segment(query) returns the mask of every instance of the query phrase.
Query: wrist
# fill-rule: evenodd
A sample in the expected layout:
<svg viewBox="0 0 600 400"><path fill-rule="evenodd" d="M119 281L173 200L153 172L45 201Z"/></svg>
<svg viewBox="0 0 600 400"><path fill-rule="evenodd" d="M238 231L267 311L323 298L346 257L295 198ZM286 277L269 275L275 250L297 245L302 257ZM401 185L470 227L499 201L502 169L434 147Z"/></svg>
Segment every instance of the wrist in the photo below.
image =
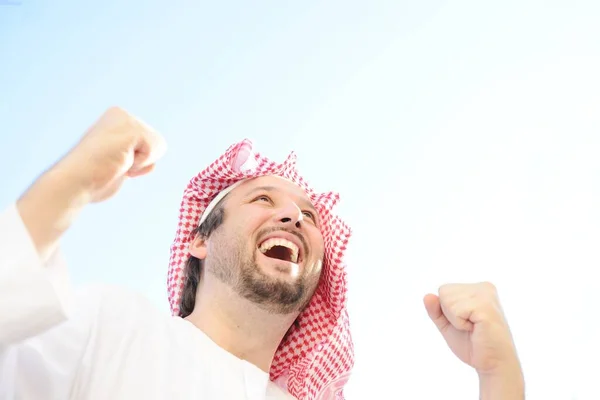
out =
<svg viewBox="0 0 600 400"><path fill-rule="evenodd" d="M523 373L518 363L499 369L495 371L486 373L479 373L480 399L483 400L525 400L525 385Z"/></svg>
<svg viewBox="0 0 600 400"><path fill-rule="evenodd" d="M17 200L17 208L41 259L45 260L53 250L62 234L67 230L82 208L89 203L91 198L89 189L79 170L70 168L61 161L39 177L23 195Z"/></svg>
<svg viewBox="0 0 600 400"><path fill-rule="evenodd" d="M61 192L70 198L77 198L83 201L91 199L94 188L94 172L91 166L91 160L80 160L81 155L76 153L70 153L56 164L52 168L46 172L46 179L53 182Z"/></svg>

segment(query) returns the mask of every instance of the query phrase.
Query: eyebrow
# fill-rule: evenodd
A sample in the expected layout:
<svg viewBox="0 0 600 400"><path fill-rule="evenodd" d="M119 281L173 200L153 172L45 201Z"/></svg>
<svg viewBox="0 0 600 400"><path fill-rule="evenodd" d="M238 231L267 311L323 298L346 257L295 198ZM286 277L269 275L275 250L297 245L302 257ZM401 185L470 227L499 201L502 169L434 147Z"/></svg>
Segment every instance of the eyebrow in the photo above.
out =
<svg viewBox="0 0 600 400"><path fill-rule="evenodd" d="M283 191L279 188L272 186L260 186L248 191L246 195L249 196L252 194L256 192L279 192ZM299 202L303 204L305 208L309 208L317 214L317 211L313 204L309 201L305 199L300 199Z"/></svg>

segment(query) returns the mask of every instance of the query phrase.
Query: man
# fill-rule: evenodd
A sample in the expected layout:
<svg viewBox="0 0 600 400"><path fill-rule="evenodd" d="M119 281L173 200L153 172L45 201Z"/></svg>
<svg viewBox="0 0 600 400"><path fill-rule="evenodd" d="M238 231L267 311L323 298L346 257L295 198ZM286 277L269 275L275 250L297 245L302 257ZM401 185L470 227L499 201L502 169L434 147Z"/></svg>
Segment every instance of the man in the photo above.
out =
<svg viewBox="0 0 600 400"><path fill-rule="evenodd" d="M119 108L111 108L95 123L71 151L44 174L0 217L0 399L330 399L341 398L354 361L346 304L346 277L342 259L351 231L332 211L338 196L313 192L295 170L293 155L280 165L253 153L249 141L240 142L191 180L184 194L176 238L171 247L168 287L173 316L160 315L144 298L114 287L88 288L73 295L68 283L66 267L60 256L59 240L85 205L112 197L127 178L149 174L164 151L163 139L143 123ZM478 372L482 399L524 399L523 376L511 335L492 284L448 284L424 298L426 310L454 353Z"/></svg>

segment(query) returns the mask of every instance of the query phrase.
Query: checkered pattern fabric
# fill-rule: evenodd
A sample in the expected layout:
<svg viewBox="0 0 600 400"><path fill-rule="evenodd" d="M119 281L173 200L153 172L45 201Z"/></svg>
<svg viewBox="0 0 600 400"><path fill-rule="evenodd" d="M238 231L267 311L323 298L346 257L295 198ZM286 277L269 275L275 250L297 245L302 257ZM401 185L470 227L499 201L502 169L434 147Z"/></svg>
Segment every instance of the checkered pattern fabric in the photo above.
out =
<svg viewBox="0 0 600 400"><path fill-rule="evenodd" d="M334 193L316 193L300 175L296 169L296 155L292 152L282 164L278 164L252 151L252 141L246 140L231 146L226 152L191 180L185 190L180 208L178 228L170 250L170 260L167 285L170 305L173 315L179 315L179 304L185 277L184 267L189 256L188 247L192 237L192 231L198 224L203 213L213 198L226 188L243 179L268 175L276 175L292 181L304 190L319 214L325 249L322 278L310 303L298 318L299 328L294 328L277 350L270 371L271 379L286 388L293 395L301 400L343 399L343 387L349 378L354 362L353 346L346 307L347 299L347 282L344 255L351 233L350 228L332 211L340 197Z"/></svg>

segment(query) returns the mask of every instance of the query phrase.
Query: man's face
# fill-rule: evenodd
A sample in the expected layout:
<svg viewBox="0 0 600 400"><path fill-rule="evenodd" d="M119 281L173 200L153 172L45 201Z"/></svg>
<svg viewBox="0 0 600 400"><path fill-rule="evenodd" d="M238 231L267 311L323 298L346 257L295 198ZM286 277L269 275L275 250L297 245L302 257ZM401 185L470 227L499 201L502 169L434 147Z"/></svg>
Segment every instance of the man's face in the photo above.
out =
<svg viewBox="0 0 600 400"><path fill-rule="evenodd" d="M275 313L286 314L301 311L309 302L319 281L324 253L324 246L317 213L302 189L293 183L278 177L268 176L253 179L243 183L228 194L224 203L225 218L222 225L215 230L205 242L206 249L205 268L210 273L229 285L242 296Z"/></svg>

